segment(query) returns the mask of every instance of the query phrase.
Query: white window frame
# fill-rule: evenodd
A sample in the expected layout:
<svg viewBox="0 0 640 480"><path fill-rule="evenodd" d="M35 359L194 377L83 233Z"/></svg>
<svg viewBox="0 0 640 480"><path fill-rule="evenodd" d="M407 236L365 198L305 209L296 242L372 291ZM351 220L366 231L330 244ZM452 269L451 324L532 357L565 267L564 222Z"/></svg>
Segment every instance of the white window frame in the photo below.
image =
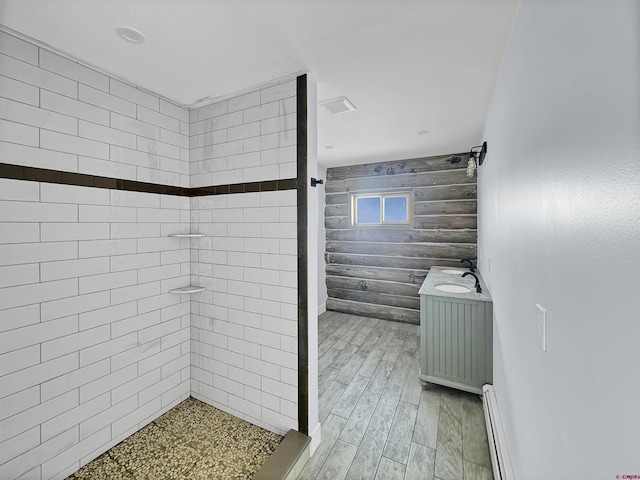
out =
<svg viewBox="0 0 640 480"><path fill-rule="evenodd" d="M385 192L370 192L352 193L350 196L350 226L358 228L377 227L386 227L405 228L412 227L413 223L413 212L412 203L413 191L387 191ZM380 198L380 221L377 223L357 223L357 198ZM397 222L383 221L384 217L384 199L391 197L406 197L407 219L405 222Z"/></svg>

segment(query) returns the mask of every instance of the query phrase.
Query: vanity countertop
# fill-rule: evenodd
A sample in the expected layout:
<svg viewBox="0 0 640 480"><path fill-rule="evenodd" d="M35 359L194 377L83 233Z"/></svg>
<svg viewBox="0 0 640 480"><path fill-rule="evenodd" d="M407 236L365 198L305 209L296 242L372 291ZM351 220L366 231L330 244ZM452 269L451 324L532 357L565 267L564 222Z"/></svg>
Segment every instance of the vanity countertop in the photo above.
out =
<svg viewBox="0 0 640 480"><path fill-rule="evenodd" d="M482 293L476 293L475 288L475 279L470 275L464 278L460 276L468 270L460 268L435 266L430 268L429 272L422 285L419 291L419 295L428 295L466 300L470 300L492 302L492 298L481 276L478 271L474 272L478 277L481 285ZM435 287L442 284L459 285L471 289L471 292L465 293L454 293L437 290ZM445 270L459 270L459 275L442 272Z"/></svg>

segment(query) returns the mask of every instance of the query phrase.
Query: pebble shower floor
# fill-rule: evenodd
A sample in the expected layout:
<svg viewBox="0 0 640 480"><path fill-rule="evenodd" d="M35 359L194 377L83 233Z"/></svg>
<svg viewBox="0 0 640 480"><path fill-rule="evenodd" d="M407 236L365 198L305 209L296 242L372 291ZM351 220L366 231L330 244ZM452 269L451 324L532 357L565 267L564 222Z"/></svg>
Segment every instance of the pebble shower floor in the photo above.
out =
<svg viewBox="0 0 640 480"><path fill-rule="evenodd" d="M281 436L263 429L190 397L67 478L67 480L90 480L149 479L162 480L177 479L237 480L250 479L273 452L282 440Z"/></svg>

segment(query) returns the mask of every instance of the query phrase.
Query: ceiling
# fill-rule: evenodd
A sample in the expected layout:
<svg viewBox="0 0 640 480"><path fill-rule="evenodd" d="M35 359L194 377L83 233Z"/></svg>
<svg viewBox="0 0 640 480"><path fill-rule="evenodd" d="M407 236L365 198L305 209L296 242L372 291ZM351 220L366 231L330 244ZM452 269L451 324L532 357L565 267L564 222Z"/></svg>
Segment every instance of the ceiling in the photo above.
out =
<svg viewBox="0 0 640 480"><path fill-rule="evenodd" d="M0 0L0 23L124 79L187 106L207 97L219 98L299 72L310 72L318 81L318 101L346 95L358 110L336 115L318 107L318 159L325 167L462 152L480 143L487 111L519 0L5 0ZM125 25L143 32L147 41L141 45L127 44L116 35L116 28Z"/></svg>

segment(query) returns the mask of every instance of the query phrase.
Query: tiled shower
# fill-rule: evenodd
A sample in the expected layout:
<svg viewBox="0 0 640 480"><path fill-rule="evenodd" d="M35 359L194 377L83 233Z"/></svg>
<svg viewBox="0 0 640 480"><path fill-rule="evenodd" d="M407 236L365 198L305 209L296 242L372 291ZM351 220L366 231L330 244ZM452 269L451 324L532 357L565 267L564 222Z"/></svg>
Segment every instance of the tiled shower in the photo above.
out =
<svg viewBox="0 0 640 480"><path fill-rule="evenodd" d="M280 434L298 426L297 227L296 189L279 180L296 178L296 83L294 79L189 111L162 98L27 41L0 32L0 162L4 174L0 184L0 478L47 479L65 477L191 395L257 425ZM192 295L168 293L172 289L189 285L204 286L206 291ZM99 186L70 184L91 176L110 178ZM203 238L169 238L170 233L205 233ZM151 193L148 184L164 186L167 193ZM220 186L216 194L194 188Z"/></svg>

